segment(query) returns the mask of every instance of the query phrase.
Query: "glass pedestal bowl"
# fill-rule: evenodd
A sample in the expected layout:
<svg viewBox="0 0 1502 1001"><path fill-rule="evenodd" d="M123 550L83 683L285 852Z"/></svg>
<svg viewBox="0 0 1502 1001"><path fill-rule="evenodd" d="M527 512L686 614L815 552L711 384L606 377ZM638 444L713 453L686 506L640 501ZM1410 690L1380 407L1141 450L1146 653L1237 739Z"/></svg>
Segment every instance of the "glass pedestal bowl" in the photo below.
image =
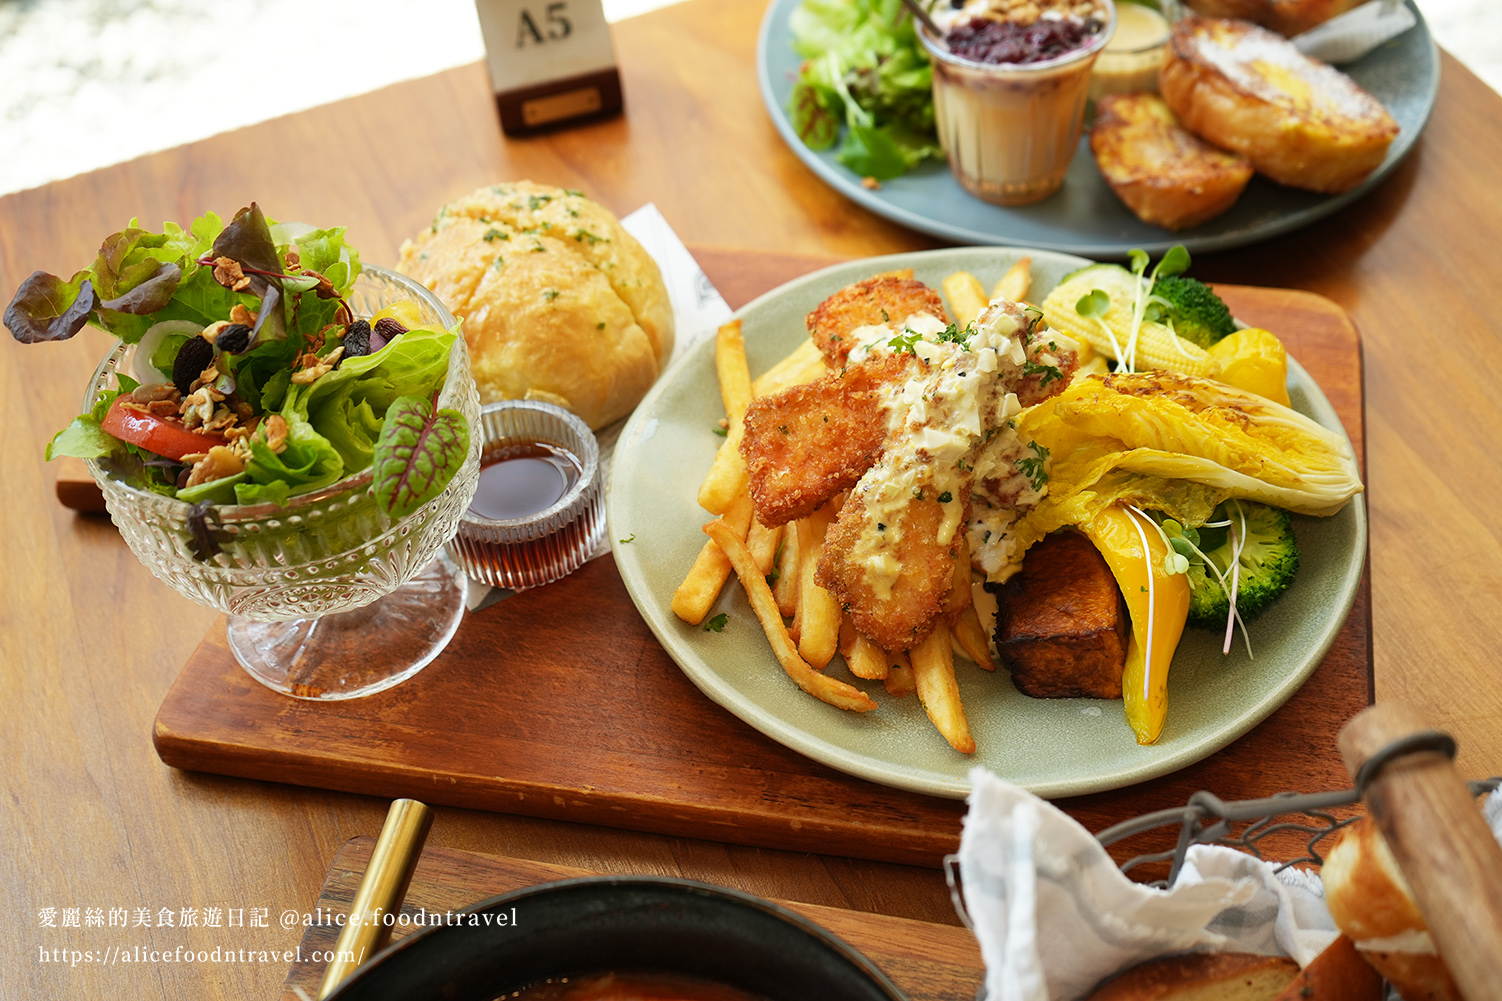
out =
<svg viewBox="0 0 1502 1001"><path fill-rule="evenodd" d="M441 494L404 519L392 520L377 505L369 468L322 489L291 498L287 504L221 505L211 509L207 527L219 551L207 560L196 559L190 504L129 485L112 473L108 459L87 463L104 496L111 518L134 553L152 573L191 600L227 612L229 644L236 658L255 679L276 691L303 699L346 699L375 693L403 681L428 664L447 645L463 616L466 585L462 573L443 553L472 497L478 479L481 442L478 398L463 336L455 338L438 406L463 412L471 430L470 449L463 465ZM416 302L425 325L451 330L457 322L447 308L421 285L395 272L366 265L348 300L356 315L365 317L401 299ZM122 344L99 364L82 409L87 413L130 355L131 347Z"/></svg>

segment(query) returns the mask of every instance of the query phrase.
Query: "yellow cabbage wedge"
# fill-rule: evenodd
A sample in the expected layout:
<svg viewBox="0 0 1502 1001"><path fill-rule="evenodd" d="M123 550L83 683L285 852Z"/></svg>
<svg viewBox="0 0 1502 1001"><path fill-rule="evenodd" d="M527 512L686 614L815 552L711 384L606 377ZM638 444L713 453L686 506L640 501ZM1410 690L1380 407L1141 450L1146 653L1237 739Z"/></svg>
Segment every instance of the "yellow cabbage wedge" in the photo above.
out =
<svg viewBox="0 0 1502 1001"><path fill-rule="evenodd" d="M1187 578L1163 571L1168 542L1127 508L1158 511L1189 527L1206 523L1219 503L1230 498L1255 500L1305 515L1331 516L1363 489L1352 447L1344 436L1261 396L1207 379L1159 371L1079 378L1059 396L1021 412L1016 419L1019 438L1048 450L1047 495L1011 527L1017 554L1048 533L1070 525L1084 531L1103 553L1126 599L1133 626L1124 685L1128 721L1141 744L1156 741L1165 721L1167 669L1181 634L1188 605Z"/></svg>
<svg viewBox="0 0 1502 1001"><path fill-rule="evenodd" d="M1018 414L1017 432L1022 441L1033 440L1050 451L1048 494L1031 514L1045 533L1065 524L1083 524L1110 503L1126 502L1168 513L1187 525L1199 525L1219 501L1232 497L1254 500L1308 516L1331 516L1363 489L1353 449L1345 436L1261 396L1207 379L1159 371L1092 377L1076 381L1058 397Z"/></svg>

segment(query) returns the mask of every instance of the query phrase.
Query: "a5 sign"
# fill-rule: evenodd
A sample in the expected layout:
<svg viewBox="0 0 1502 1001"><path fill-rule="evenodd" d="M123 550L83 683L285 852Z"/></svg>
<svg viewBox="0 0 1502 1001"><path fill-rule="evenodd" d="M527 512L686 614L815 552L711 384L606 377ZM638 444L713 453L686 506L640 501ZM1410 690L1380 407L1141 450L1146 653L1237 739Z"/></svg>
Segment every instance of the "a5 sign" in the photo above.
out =
<svg viewBox="0 0 1502 1001"><path fill-rule="evenodd" d="M609 32L600 0L477 0L477 11L487 50L487 60L504 132L520 134L581 119L598 117L619 111L622 106L620 83Z"/></svg>

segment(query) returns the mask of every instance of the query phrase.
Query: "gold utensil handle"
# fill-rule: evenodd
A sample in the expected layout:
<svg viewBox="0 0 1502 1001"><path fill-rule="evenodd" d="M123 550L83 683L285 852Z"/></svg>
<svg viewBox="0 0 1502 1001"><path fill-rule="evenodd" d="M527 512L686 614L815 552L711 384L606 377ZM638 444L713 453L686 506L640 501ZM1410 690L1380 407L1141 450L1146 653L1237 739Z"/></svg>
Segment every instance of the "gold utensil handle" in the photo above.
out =
<svg viewBox="0 0 1502 1001"><path fill-rule="evenodd" d="M1501 998L1496 959L1502 955L1502 851L1448 754L1441 750L1421 750L1392 759L1371 776L1364 793L1365 803L1411 887L1415 899L1440 952L1463 995L1470 1001ZM1337 741L1346 766L1355 777L1366 762L1394 740L1431 731L1415 708L1401 703L1382 703L1361 711L1342 731Z"/></svg>
<svg viewBox="0 0 1502 1001"><path fill-rule="evenodd" d="M411 799L398 799L392 804L355 897L319 990L318 999L324 998L370 956L381 949L389 939L391 928L386 916L399 912L432 822L432 810L424 804Z"/></svg>

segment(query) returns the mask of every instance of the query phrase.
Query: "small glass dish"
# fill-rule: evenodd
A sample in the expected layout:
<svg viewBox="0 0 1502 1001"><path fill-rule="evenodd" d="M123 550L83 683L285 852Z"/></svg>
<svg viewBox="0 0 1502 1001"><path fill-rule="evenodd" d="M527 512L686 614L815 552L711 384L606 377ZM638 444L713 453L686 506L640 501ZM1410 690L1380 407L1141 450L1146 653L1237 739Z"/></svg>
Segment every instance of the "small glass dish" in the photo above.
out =
<svg viewBox="0 0 1502 1001"><path fill-rule="evenodd" d="M1098 57L1093 67L1089 95L1092 102L1107 93L1158 92L1158 72L1166 57L1174 23L1183 16L1184 10L1177 0L1117 0L1117 29Z"/></svg>
<svg viewBox="0 0 1502 1001"><path fill-rule="evenodd" d="M314 700L344 699L373 694L410 677L436 657L452 637L464 612L465 581L441 555L474 491L479 473L479 437L473 434L466 461L441 494L405 518L392 520L377 505L369 468L322 489L292 497L287 504L221 505L212 508L205 528L219 551L205 560L197 559L190 504L132 486L113 474L107 459L86 463L103 493L111 518L134 553L152 573L191 600L228 613L228 643L238 661L257 681L283 694ZM348 299L357 316L367 316L396 301L414 300L425 325L452 330L457 322L448 309L425 288L403 275L366 265ZM463 336L454 340L437 406L459 410L474 429L479 423L479 403ZM121 344L101 362L85 396L82 412L88 412L122 366L128 371L131 346Z"/></svg>
<svg viewBox="0 0 1502 1001"><path fill-rule="evenodd" d="M954 176L969 193L985 201L1004 206L1028 205L1048 197L1060 189L1079 144L1094 63L1116 28L1116 7L1112 0L1097 0L1105 21L1104 28L1077 48L1053 58L1029 63L982 63L953 54L947 43L920 27L916 33L931 59L936 130Z"/></svg>
<svg viewBox="0 0 1502 1001"><path fill-rule="evenodd" d="M466 574L478 582L518 590L543 585L564 577L582 565L598 547L605 531L604 494L597 440L585 421L561 407L539 401L505 400L482 407L477 438L481 444L481 482L469 509L465 511L448 550Z"/></svg>

